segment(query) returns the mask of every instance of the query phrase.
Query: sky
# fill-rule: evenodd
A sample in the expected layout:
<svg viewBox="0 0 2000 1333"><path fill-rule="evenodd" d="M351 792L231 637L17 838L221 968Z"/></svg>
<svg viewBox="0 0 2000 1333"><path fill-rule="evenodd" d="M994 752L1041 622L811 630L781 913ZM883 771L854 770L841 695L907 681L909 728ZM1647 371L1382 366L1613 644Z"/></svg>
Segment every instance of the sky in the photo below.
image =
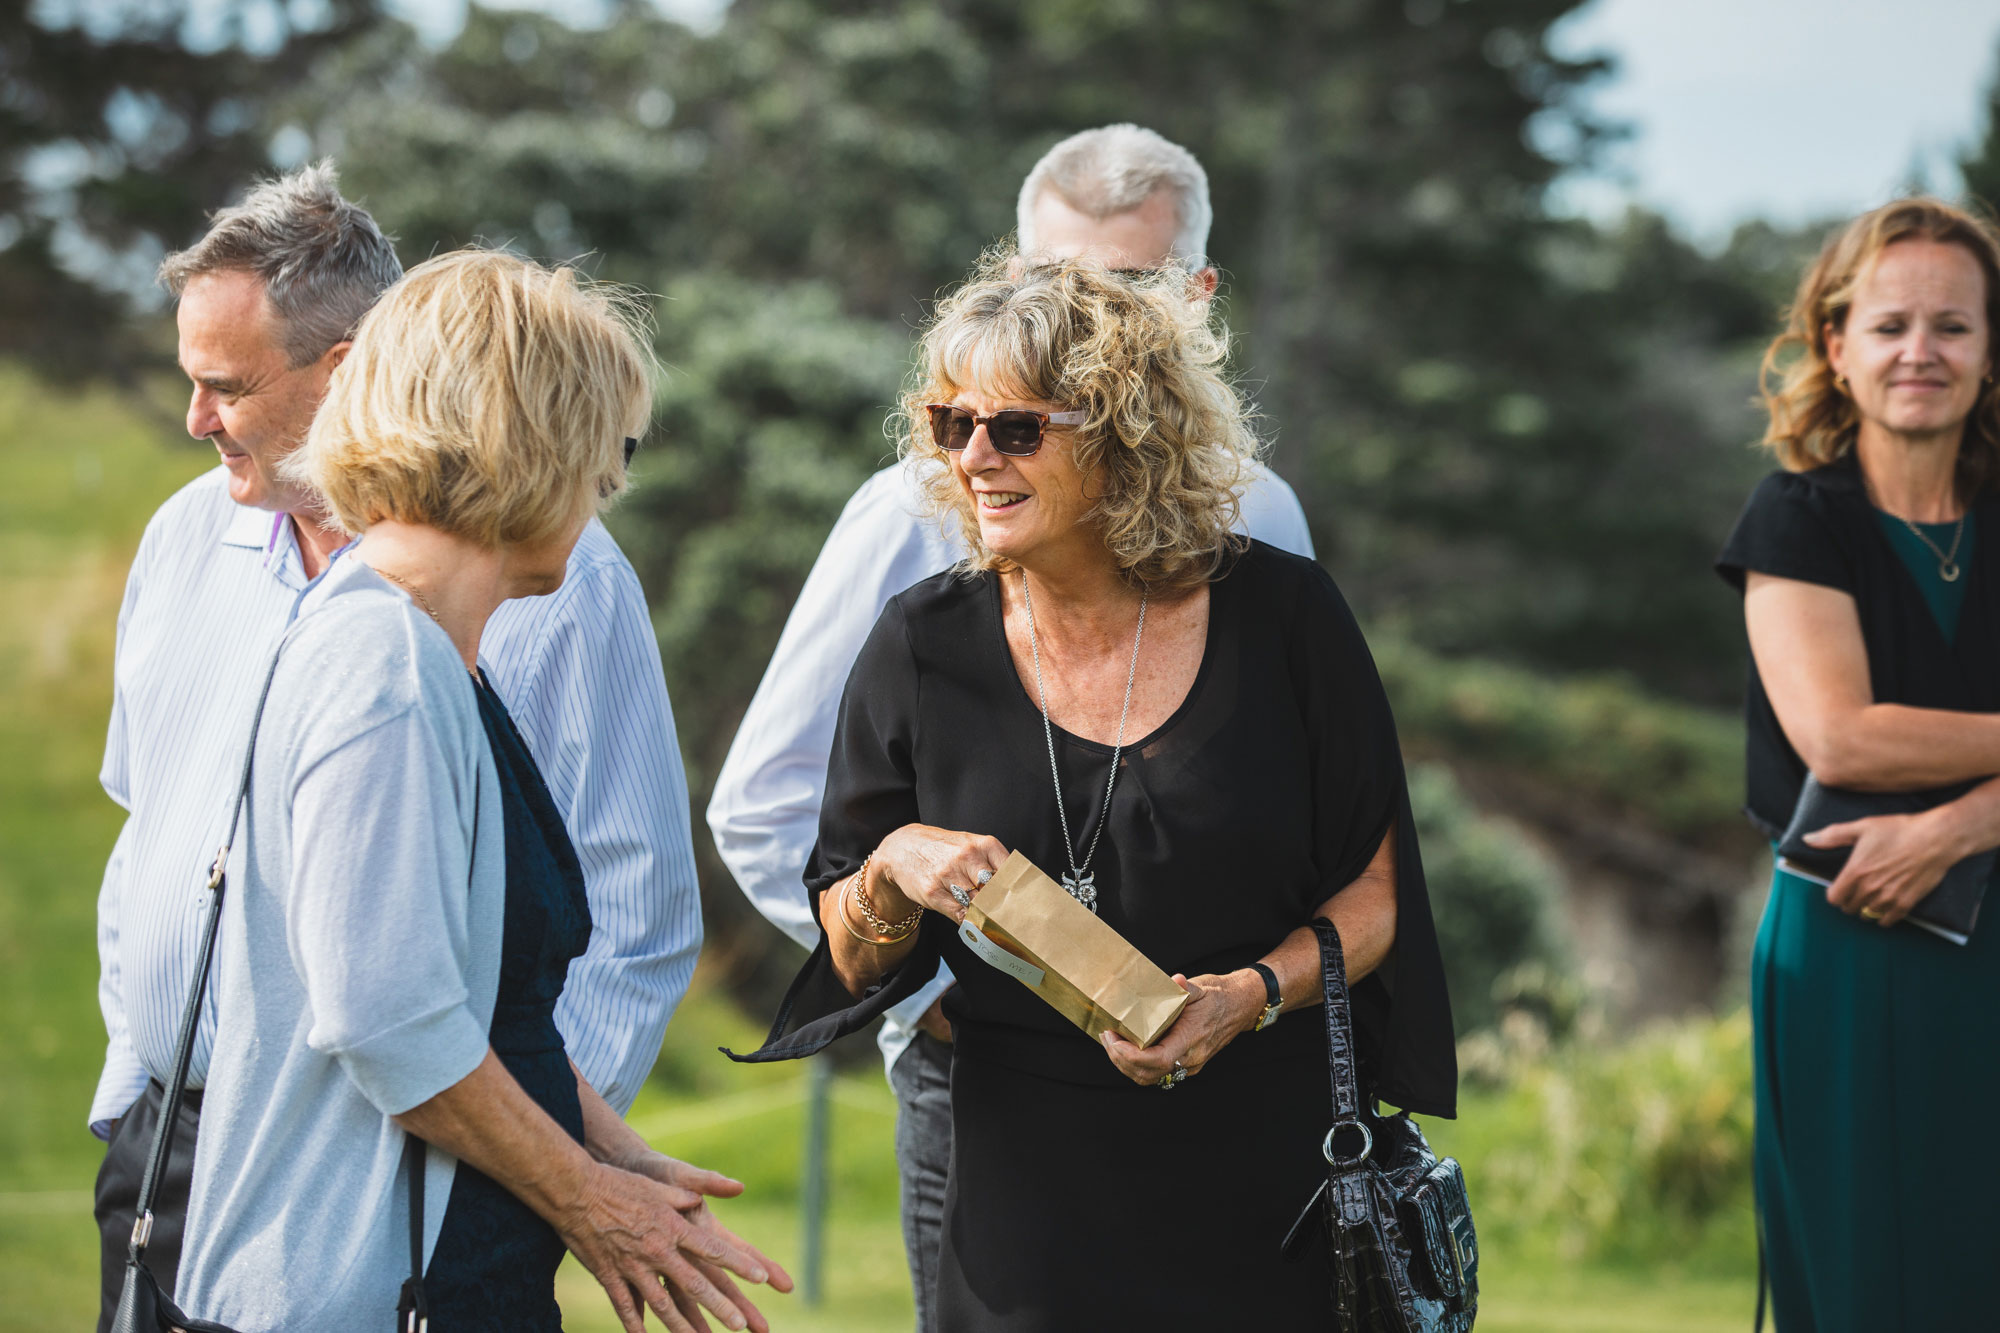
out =
<svg viewBox="0 0 2000 1333"><path fill-rule="evenodd" d="M1595 178L1567 181L1557 196L1563 205L1595 216L1614 214L1635 199L1667 214L1698 238L1717 240L1733 223L1756 215L1787 223L1859 211L1895 195L1917 169L1933 188L1952 194L1960 185L1952 159L1983 131L1985 98L2000 47L2000 0L1598 0L1552 33L1552 44L1565 56L1601 51L1616 57L1618 72L1595 87L1585 103L1601 116L1632 124L1635 137L1612 157L1620 179Z"/></svg>
<svg viewBox="0 0 2000 1333"><path fill-rule="evenodd" d="M1959 187L1952 160L1983 128L1984 98L2000 49L2000 0L1597 0L1558 27L1551 40L1562 55L1609 54L1618 68L1589 92L1586 104L1599 116L1630 125L1633 136L1612 153L1603 172L1564 181L1556 193L1557 207L1608 219L1636 200L1663 213L1700 241L1720 242L1735 223L1754 216L1792 223L1859 211L1895 195L1916 170L1946 194ZM434 40L446 37L463 21L464 0L391 0ZM663 10L701 26L716 22L728 0L655 0ZM598 10L596 0L522 0L528 6L587 22Z"/></svg>

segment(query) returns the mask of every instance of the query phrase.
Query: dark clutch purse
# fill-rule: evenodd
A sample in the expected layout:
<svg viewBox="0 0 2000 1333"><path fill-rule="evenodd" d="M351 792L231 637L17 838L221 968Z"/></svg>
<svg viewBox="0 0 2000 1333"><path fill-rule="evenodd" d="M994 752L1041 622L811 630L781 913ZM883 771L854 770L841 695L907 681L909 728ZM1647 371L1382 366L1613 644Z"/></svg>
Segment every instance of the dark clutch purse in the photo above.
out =
<svg viewBox="0 0 2000 1333"><path fill-rule="evenodd" d="M238 1333L228 1326L187 1316L161 1288L143 1259L154 1225L153 1203L170 1155L187 1086L191 1052L211 967L226 885L226 866L247 795L256 740L279 657L273 653L253 715L240 778L233 795L227 837L208 872L209 903L194 975L179 1024L171 1077L166 1081L162 1107L136 1205L137 1218L129 1244L121 1296L110 1326L111 1333ZM423 1286L424 1144L406 1133L402 1167L408 1177L411 1275L403 1284L396 1313L398 1333L424 1333L428 1315Z"/></svg>
<svg viewBox="0 0 2000 1333"><path fill-rule="evenodd" d="M1805 835L1829 826L1875 816L1922 813L1961 797L1973 784L1969 783L1917 792L1861 792L1825 786L1808 774L1790 822L1778 843L1779 867L1824 886L1836 878L1851 854L1852 847L1818 848L1804 841ZM1904 920L1959 945L1967 944L1976 925L2000 849L1989 849L1955 863L1935 888L1913 908Z"/></svg>
<svg viewBox="0 0 2000 1333"><path fill-rule="evenodd" d="M1478 1247L1463 1172L1457 1160L1437 1157L1407 1112L1384 1118L1360 1092L1343 953L1336 929L1323 918L1312 923L1320 942L1333 1095L1333 1122L1322 1147L1328 1173L1283 1242L1284 1257L1296 1260L1307 1254L1316 1233L1324 1234L1332 1250L1334 1328L1343 1333L1471 1333L1476 1318Z"/></svg>

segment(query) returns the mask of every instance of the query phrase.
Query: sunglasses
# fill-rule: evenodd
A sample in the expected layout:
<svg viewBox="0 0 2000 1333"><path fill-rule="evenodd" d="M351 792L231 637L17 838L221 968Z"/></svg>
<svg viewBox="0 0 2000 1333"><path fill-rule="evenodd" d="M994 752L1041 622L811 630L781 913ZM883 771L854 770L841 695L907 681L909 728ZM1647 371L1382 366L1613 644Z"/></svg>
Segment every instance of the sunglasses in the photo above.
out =
<svg viewBox="0 0 2000 1333"><path fill-rule="evenodd" d="M985 417L948 404L925 404L935 445L948 452L957 452L967 447L978 426L985 426L995 451L1010 457L1033 456L1041 446L1047 425L1070 426L1082 425L1089 415L1082 411L1047 413L1022 409L1003 410Z"/></svg>
<svg viewBox="0 0 2000 1333"><path fill-rule="evenodd" d="M623 460L625 469L628 473L639 442L636 437L624 437L623 442ZM607 499L613 494L616 488L611 482L607 481L600 483L600 497Z"/></svg>

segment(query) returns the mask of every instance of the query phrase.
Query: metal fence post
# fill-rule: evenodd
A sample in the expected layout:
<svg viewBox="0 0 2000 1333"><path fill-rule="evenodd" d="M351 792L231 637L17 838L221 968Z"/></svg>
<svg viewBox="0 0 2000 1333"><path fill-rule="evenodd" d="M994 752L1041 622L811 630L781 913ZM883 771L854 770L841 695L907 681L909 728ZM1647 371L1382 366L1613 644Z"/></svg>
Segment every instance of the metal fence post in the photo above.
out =
<svg viewBox="0 0 2000 1333"><path fill-rule="evenodd" d="M808 1095L801 1199L803 1219L801 1294L804 1304L814 1308L824 1303L823 1268L825 1216L828 1191L827 1147L830 1107L831 1056L821 1053L808 1061Z"/></svg>

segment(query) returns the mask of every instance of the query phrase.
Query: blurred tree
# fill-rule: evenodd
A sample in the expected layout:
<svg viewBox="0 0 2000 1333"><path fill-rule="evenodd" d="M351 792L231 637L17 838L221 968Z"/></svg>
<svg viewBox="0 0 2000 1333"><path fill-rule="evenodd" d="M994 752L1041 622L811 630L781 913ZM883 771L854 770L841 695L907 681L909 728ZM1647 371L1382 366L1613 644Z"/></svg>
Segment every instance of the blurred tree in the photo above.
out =
<svg viewBox="0 0 2000 1333"><path fill-rule="evenodd" d="M199 5L190 0L20 0L0 7L0 353L26 358L49 374L130 376L140 365L159 363L163 343L134 329L131 313L149 308L153 269L168 250L198 235L204 214L240 191L248 177L272 164L271 95L293 84L315 54L347 39L373 22L376 0L223 0Z"/></svg>
<svg viewBox="0 0 2000 1333"><path fill-rule="evenodd" d="M1982 203L1991 215L2000 216L2000 60L1996 60L1995 71L1986 95L1986 121L1981 139L1959 161L1966 195Z"/></svg>
<svg viewBox="0 0 2000 1333"><path fill-rule="evenodd" d="M1572 92L1604 66L1553 56L1545 38L1572 0L1320 4L1264 0L1226 7L1092 0L1040 3L737 0L687 90L687 120L716 147L690 219L716 262L742 273L830 282L853 314L911 321L979 248L1010 231L1017 183L1050 142L1083 126L1133 118L1189 145L1208 167L1217 216L1210 251L1230 278L1226 297L1282 472L1300 491L1328 562L1366 613L1448 651L1499 653L1548 668L1633 668L1656 685L1719 701L1738 689L1736 628L1704 568L1759 464L1739 446L1754 435L1748 367L1734 346L1769 317L1732 274L1644 218L1608 235L1546 215L1543 190L1563 167L1587 162L1609 132L1574 111Z"/></svg>
<svg viewBox="0 0 2000 1333"><path fill-rule="evenodd" d="M319 58L272 119L307 126L312 150L339 155L347 184L399 237L407 259L483 238L665 293L658 341L670 371L637 493L615 522L652 594L698 808L819 542L853 485L891 452L880 430L925 304L1011 227L1019 180L1051 142L1083 126L1136 119L1188 145L1208 166L1217 216L1211 244L1246 379L1261 399L1278 467L1299 489L1327 560L1369 621L1445 651L1505 657L1542 669L1617 668L1694 699L1732 700L1740 686L1740 629L1706 566L1762 462L1750 449L1754 355L1791 280L1795 237L1746 227L1719 256L1697 251L1643 212L1607 227L1549 216L1545 187L1613 133L1576 112L1573 93L1604 66L1553 55L1547 34L1580 0L1245 1L1235 6L1175 5L1159 0L735 0L714 33L693 34L637 0L623 0L589 33L529 13L473 8L455 41L430 49L396 24L376 25ZM724 923L744 909L711 860L711 911Z"/></svg>

